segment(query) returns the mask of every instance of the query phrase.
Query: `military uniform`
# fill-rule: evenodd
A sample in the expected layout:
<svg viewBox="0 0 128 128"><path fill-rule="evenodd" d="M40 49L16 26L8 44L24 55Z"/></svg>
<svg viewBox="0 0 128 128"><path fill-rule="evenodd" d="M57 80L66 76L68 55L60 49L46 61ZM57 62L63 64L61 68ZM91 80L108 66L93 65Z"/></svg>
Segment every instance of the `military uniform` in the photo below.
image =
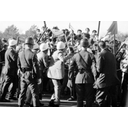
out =
<svg viewBox="0 0 128 128"><path fill-rule="evenodd" d="M18 88L18 83L17 68L17 56L18 56L15 50L11 47L9 48L8 49L5 54L5 63L4 70L5 78L4 85L3 85L1 98L3 101L6 97L6 95L8 91L8 89L11 83L13 84L11 89L10 90L8 97L8 99L14 98L14 94L16 93L16 89Z"/></svg>
<svg viewBox="0 0 128 128"><path fill-rule="evenodd" d="M83 107L83 101L86 100L86 106L92 106L93 100L93 89L94 77L92 68L93 64L94 63L95 63L93 54L90 53L86 50L81 50L80 52L75 54L70 65L69 74L69 78L72 79L74 69L78 68L78 72L76 76L75 82L76 86L77 100L77 106L79 107Z"/></svg>
<svg viewBox="0 0 128 128"><path fill-rule="evenodd" d="M28 87L30 88L33 100L33 106L35 107L39 106L38 90L37 81L38 78L40 78L38 66L37 62L37 58L35 54L30 50L32 49L26 49L22 51L19 54L18 66L21 72L20 90L19 101L18 100L18 104L21 108L24 104L25 99L26 95L26 92Z"/></svg>

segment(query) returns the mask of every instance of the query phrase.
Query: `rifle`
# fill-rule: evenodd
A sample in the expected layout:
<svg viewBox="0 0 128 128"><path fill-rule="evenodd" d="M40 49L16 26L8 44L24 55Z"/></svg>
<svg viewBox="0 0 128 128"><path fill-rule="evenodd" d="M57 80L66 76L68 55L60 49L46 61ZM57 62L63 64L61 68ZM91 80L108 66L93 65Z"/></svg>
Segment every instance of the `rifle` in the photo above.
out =
<svg viewBox="0 0 128 128"><path fill-rule="evenodd" d="M115 55L116 57L120 51L125 44L124 44L120 46Z"/></svg>
<svg viewBox="0 0 128 128"><path fill-rule="evenodd" d="M47 30L46 21L44 21L44 27L43 25L44 30L43 33L42 33L37 41L37 43L39 43L41 39L44 35Z"/></svg>

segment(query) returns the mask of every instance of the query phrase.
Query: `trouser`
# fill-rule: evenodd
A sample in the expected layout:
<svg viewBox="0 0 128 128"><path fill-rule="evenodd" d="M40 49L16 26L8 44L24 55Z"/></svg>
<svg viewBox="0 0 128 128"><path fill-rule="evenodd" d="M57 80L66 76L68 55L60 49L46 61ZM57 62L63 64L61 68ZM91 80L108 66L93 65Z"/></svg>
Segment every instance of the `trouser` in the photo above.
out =
<svg viewBox="0 0 128 128"><path fill-rule="evenodd" d="M12 87L10 89L8 96L8 98L13 98L16 92L16 90L18 87L18 79L17 75L13 76L9 75L5 75L5 80L2 88L2 92L1 99L5 99L6 95L8 92L9 87L12 83Z"/></svg>
<svg viewBox="0 0 128 128"><path fill-rule="evenodd" d="M26 94L26 98L25 103L27 103L31 104L32 102L32 95L31 91L30 86L28 86ZM37 93L39 97L40 92L39 94L39 92L40 87L41 86L37 85L37 91L38 93Z"/></svg>
<svg viewBox="0 0 128 128"><path fill-rule="evenodd" d="M117 107L118 95L118 85L114 85L110 87L109 92L109 99L108 106L111 105L113 107Z"/></svg>
<svg viewBox="0 0 128 128"><path fill-rule="evenodd" d="M30 103L31 105L32 101L32 96L30 88L30 86L28 86L26 94L26 98L25 103Z"/></svg>
<svg viewBox="0 0 128 128"><path fill-rule="evenodd" d="M0 67L0 75L1 77L2 68L1 64Z"/></svg>
<svg viewBox="0 0 128 128"><path fill-rule="evenodd" d="M43 74L41 80L42 78L42 81L39 87L40 91L40 95L41 94L45 92L49 91L49 87L47 86L48 84L49 79L46 74Z"/></svg>
<svg viewBox="0 0 128 128"><path fill-rule="evenodd" d="M68 78L68 72L69 71L65 70L65 75L63 79L64 80L60 82L62 83L61 90L61 94L63 95L65 91L66 86L67 88Z"/></svg>
<svg viewBox="0 0 128 128"><path fill-rule="evenodd" d="M70 97L76 98L76 90L75 79L71 79L73 80L68 80L67 86L70 90Z"/></svg>
<svg viewBox="0 0 128 128"><path fill-rule="evenodd" d="M94 95L93 91L94 92L92 84L76 84L76 88L77 100L77 107L83 107L84 105L83 101L86 100L86 105L87 107L91 107L93 103L93 93Z"/></svg>
<svg viewBox="0 0 128 128"><path fill-rule="evenodd" d="M39 105L38 89L38 88L34 80L30 81L24 80L26 79L21 78L20 89L20 93L19 97L18 104L20 107L23 107L25 100L26 96L26 92L29 85L29 87L32 95L33 105L34 107L38 107Z"/></svg>
<svg viewBox="0 0 128 128"><path fill-rule="evenodd" d="M99 107L108 107L108 101L109 103L108 99L109 95L109 91L110 87L106 87L104 88L100 88L96 90L96 101Z"/></svg>
<svg viewBox="0 0 128 128"><path fill-rule="evenodd" d="M123 108L126 104L127 95L127 91L128 87L127 88L128 84L128 73L125 73L124 75L124 79L122 83L121 90L121 105Z"/></svg>
<svg viewBox="0 0 128 128"><path fill-rule="evenodd" d="M54 103L58 105L60 105L60 96L61 88L62 84L61 86L61 80L52 79L53 84L54 88L54 93L51 98L51 100L54 100Z"/></svg>

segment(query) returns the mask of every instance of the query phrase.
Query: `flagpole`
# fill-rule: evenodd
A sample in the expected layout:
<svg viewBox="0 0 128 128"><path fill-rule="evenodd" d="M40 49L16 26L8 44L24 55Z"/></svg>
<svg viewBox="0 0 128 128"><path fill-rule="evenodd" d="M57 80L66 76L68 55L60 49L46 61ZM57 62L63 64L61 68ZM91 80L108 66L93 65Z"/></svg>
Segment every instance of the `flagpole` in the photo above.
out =
<svg viewBox="0 0 128 128"><path fill-rule="evenodd" d="M98 39L99 37L100 31L100 27L101 21L99 21L98 24Z"/></svg>
<svg viewBox="0 0 128 128"><path fill-rule="evenodd" d="M113 49L113 53L115 56L115 46L116 40L115 39L115 35L114 33L114 38Z"/></svg>
<svg viewBox="0 0 128 128"><path fill-rule="evenodd" d="M46 21L44 21L44 26L46 29Z"/></svg>

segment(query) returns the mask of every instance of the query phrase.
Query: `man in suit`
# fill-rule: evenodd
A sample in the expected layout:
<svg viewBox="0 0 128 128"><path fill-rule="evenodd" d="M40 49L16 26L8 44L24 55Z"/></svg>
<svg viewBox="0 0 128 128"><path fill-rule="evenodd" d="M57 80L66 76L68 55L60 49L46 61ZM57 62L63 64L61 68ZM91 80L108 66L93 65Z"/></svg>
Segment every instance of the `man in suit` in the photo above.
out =
<svg viewBox="0 0 128 128"><path fill-rule="evenodd" d="M18 82L17 71L17 56L18 56L15 49L16 49L17 41L13 39L9 39L9 46L5 54L5 65L4 69L5 79L4 84L2 88L2 93L1 98L0 100L2 101L8 101L12 99L14 100L15 99L14 96L15 92L16 94L16 90L18 86ZM12 84L12 86L9 92L8 99L9 100L6 100L6 95L8 91L10 84Z"/></svg>
<svg viewBox="0 0 128 128"><path fill-rule="evenodd" d="M92 54L87 51L88 43L88 39L86 38L84 39L82 39L80 43L81 47L81 51L79 53L75 54L70 65L69 72L69 79L72 79L74 69L77 67L78 68L78 72L76 76L75 82L76 86L77 100L77 105L78 107L82 107L84 106L83 101L86 100L86 105L87 107L91 107L93 103L93 93L94 95L93 89L94 77L92 67L93 64L95 63L93 54Z"/></svg>
<svg viewBox="0 0 128 128"><path fill-rule="evenodd" d="M34 38L30 37L26 39L25 44L25 49L20 52L19 55L18 66L20 70L21 75L20 88L20 93L19 97L18 102L19 107L23 107L25 102L25 98L27 89L29 87L31 91L33 101L33 105L34 107L38 107L39 105L38 89L37 82L38 84L38 80L40 77L39 70L37 61L37 57L36 54L33 53L32 50L34 43L33 39Z"/></svg>
<svg viewBox="0 0 128 128"><path fill-rule="evenodd" d="M110 90L113 85L114 85L116 76L116 61L114 56L111 52L107 50L106 45L107 44L103 41L102 41L100 42L99 43L99 47L101 48L101 52L99 54L97 58L97 67L98 77L94 87L97 89L96 96L96 101L98 104L98 106L103 107L108 106L108 99Z"/></svg>

